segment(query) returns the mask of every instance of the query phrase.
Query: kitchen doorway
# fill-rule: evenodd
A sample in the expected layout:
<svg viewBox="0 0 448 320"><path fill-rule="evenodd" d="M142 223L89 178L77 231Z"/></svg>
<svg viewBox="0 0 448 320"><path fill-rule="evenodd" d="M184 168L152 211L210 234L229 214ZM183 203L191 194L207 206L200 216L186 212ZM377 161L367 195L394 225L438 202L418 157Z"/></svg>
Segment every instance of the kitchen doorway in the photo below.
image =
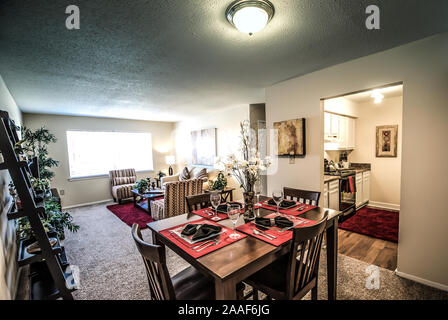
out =
<svg viewBox="0 0 448 320"><path fill-rule="evenodd" d="M323 155L324 160L323 185L323 206L342 211L339 234L339 252L357 259L395 271L397 262L398 234L401 183L401 157L403 94L403 83L394 83L386 85L328 98L322 99L324 124Z"/></svg>

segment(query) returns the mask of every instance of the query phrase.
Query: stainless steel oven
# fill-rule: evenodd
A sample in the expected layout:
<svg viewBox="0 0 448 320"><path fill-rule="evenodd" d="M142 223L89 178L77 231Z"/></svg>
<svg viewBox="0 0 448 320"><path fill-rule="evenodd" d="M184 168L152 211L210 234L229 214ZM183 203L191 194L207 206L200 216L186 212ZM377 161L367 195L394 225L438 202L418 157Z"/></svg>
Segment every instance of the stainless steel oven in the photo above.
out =
<svg viewBox="0 0 448 320"><path fill-rule="evenodd" d="M339 186L339 210L343 213L340 217L339 221L342 222L352 216L356 213L356 171L346 171L340 173Z"/></svg>

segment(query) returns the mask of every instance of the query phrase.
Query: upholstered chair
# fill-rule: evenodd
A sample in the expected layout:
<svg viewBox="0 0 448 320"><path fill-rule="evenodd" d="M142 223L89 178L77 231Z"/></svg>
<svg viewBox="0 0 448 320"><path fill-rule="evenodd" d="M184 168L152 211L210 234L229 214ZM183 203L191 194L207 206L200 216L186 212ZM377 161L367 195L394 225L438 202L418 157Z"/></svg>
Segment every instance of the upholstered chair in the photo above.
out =
<svg viewBox="0 0 448 320"><path fill-rule="evenodd" d="M109 171L109 176L111 188L111 192L114 200L120 204L121 204L123 199L132 198L132 193L131 191L136 181L136 173L135 169L123 169L121 170L115 170Z"/></svg>
<svg viewBox="0 0 448 320"><path fill-rule="evenodd" d="M188 209L186 202L186 196L201 194L203 191L203 180L199 179L171 182L165 184L165 192L164 199L151 201L151 214L154 220L159 220L182 214L187 213Z"/></svg>

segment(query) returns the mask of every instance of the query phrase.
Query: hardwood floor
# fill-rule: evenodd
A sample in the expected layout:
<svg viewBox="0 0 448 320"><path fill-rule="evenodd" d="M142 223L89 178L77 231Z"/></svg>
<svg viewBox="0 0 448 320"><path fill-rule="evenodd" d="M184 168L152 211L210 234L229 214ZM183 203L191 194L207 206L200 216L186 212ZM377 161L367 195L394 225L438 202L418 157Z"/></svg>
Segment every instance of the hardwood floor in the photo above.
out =
<svg viewBox="0 0 448 320"><path fill-rule="evenodd" d="M338 231L339 253L359 260L391 270L395 271L397 264L397 243L383 240L340 229Z"/></svg>

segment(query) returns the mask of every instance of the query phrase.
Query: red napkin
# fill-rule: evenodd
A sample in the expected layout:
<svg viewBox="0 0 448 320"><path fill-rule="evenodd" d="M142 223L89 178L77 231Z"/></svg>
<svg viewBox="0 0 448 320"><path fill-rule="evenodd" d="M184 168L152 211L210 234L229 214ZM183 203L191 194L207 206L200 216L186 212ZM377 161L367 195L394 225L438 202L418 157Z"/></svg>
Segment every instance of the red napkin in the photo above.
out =
<svg viewBox="0 0 448 320"><path fill-rule="evenodd" d="M235 232L231 229L206 219L199 219L160 231L160 234L172 242L191 256L195 258L198 258L205 255L218 249L226 246L232 243L247 237L245 234L234 231L242 236L238 239L231 239L229 235ZM188 224L204 224L219 225L222 229L222 233L214 238L219 240L218 244L209 246L203 250L198 252L192 248L208 240L208 239L191 244L176 234L169 232L175 229L181 230ZM207 247L207 244L203 245Z"/></svg>

